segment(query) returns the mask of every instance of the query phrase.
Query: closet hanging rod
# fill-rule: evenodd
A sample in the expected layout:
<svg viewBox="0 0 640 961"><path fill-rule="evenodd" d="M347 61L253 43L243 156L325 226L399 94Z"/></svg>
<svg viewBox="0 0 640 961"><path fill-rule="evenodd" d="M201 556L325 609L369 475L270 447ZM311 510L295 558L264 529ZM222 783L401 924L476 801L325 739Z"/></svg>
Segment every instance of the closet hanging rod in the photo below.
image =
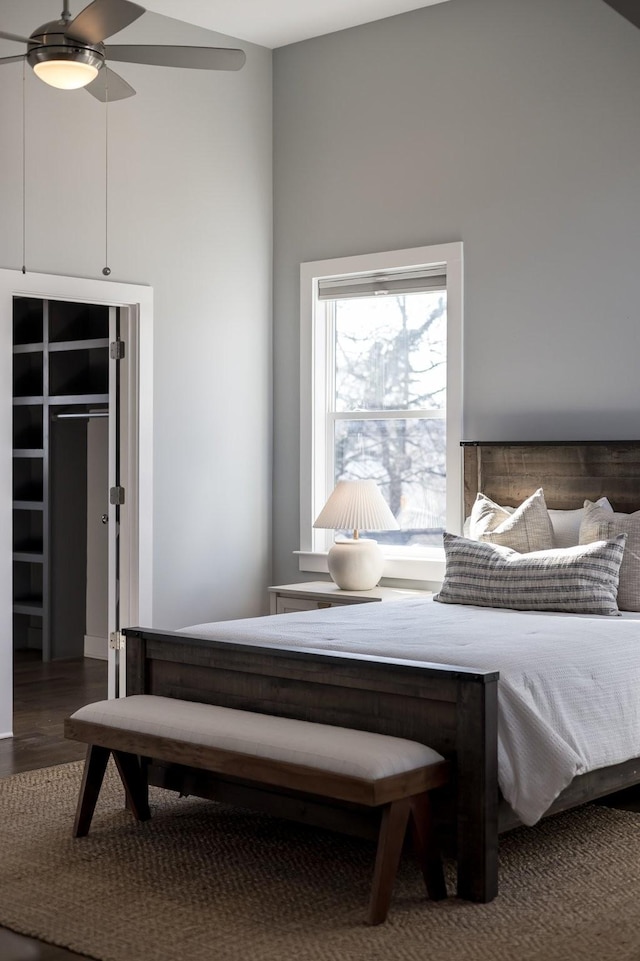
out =
<svg viewBox="0 0 640 961"><path fill-rule="evenodd" d="M109 417L109 411L91 411L89 412L62 412L54 414L54 419L87 419L97 417Z"/></svg>

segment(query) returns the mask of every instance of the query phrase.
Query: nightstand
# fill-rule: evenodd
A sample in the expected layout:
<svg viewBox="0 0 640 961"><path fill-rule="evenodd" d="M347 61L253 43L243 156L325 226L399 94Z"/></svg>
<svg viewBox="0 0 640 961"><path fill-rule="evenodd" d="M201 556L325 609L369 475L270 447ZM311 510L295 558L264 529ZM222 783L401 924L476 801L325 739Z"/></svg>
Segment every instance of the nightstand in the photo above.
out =
<svg viewBox="0 0 640 961"><path fill-rule="evenodd" d="M274 614L321 609L331 607L429 596L431 591L407 590L397 588L377 587L368 591L349 591L341 590L332 581L317 581L296 584L272 586L268 588L270 595L270 613Z"/></svg>

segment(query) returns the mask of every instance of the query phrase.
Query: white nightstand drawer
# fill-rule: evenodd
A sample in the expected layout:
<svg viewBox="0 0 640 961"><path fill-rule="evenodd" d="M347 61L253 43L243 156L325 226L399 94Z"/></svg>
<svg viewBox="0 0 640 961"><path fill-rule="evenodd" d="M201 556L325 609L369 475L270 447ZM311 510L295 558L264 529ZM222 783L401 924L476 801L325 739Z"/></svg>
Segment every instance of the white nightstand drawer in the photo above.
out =
<svg viewBox="0 0 640 961"><path fill-rule="evenodd" d="M275 614L282 614L287 612L316 610L330 607L404 599L429 595L432 592L381 587L368 591L342 591L330 580L268 587L270 594L270 613Z"/></svg>
<svg viewBox="0 0 640 961"><path fill-rule="evenodd" d="M279 595L275 599L275 603L276 609L274 613L281 614L296 611L305 611L329 608L335 606L339 606L328 601L316 600L300 597L295 597Z"/></svg>

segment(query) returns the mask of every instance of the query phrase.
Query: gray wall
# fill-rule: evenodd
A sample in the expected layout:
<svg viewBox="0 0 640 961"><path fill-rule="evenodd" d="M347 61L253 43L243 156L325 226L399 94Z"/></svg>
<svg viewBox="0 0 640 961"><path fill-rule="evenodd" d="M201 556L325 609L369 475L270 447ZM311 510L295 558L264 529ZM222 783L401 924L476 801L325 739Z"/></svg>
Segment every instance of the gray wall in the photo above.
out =
<svg viewBox="0 0 640 961"><path fill-rule="evenodd" d="M292 553L298 546L298 393L299 349L298 268L301 261L459 240L465 244L465 348L463 437L484 440L543 439L620 439L640 437L640 305L637 276L640 265L640 32L600 0L456 0L280 49L274 55L275 266L274 271L274 583L303 579Z"/></svg>
<svg viewBox="0 0 640 961"><path fill-rule="evenodd" d="M136 98L109 105L109 263L112 280L152 285L154 292L154 625L169 627L264 611L270 566L271 468L271 129L271 51L147 13L118 37L118 41L240 45L247 51L247 65L238 73L177 70L122 64L116 69L138 90ZM105 259L105 107L83 91L61 92L45 86L26 70L26 262L28 270L101 279ZM0 211L0 266L18 269L22 264L22 66L14 63L0 68ZM33 0L28 5L0 0L1 29L21 35L60 14L60 0ZM2 41L1 55L20 53L20 46Z"/></svg>

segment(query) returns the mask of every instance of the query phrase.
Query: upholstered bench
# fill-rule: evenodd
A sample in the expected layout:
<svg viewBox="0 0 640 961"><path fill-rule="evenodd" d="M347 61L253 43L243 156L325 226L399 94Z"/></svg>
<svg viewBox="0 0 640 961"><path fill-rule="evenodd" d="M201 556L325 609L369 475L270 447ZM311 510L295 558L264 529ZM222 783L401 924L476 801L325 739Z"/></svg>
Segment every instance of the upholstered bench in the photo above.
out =
<svg viewBox="0 0 640 961"><path fill-rule="evenodd" d="M153 695L136 695L124 698L97 702L83 707L65 721L65 736L89 744L73 830L74 838L88 834L110 753L114 758L132 814L142 822L150 817L145 758L195 767L247 781L379 809L380 824L368 919L372 925L386 920L393 886L409 821L429 897L441 900L446 894L442 863L433 835L428 792L448 782L450 765L437 752L420 743L384 735Z"/></svg>

